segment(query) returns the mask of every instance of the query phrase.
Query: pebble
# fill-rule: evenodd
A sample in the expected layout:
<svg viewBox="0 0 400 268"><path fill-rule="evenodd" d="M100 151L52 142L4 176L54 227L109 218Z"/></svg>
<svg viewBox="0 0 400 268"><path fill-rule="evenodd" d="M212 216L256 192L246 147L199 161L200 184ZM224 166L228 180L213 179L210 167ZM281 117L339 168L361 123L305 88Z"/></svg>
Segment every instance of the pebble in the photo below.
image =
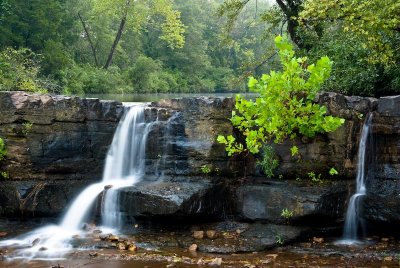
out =
<svg viewBox="0 0 400 268"><path fill-rule="evenodd" d="M138 248L137 247L135 244L130 244L129 246L128 244L127 250L132 252L136 252Z"/></svg>
<svg viewBox="0 0 400 268"><path fill-rule="evenodd" d="M215 239L217 235L216 231L214 230L207 230L206 233L207 238L211 239Z"/></svg>
<svg viewBox="0 0 400 268"><path fill-rule="evenodd" d="M313 242L317 243L321 243L324 242L324 238L321 238L313 237Z"/></svg>
<svg viewBox="0 0 400 268"><path fill-rule="evenodd" d="M190 245L188 249L190 250L188 251L197 251L197 247L198 248L197 244L193 244L191 245Z"/></svg>
<svg viewBox="0 0 400 268"><path fill-rule="evenodd" d="M203 239L204 237L204 231L194 231L193 233L193 237L196 239Z"/></svg>
<svg viewBox="0 0 400 268"><path fill-rule="evenodd" d="M222 264L222 258L217 258L213 259L210 263L210 265L219 266Z"/></svg>

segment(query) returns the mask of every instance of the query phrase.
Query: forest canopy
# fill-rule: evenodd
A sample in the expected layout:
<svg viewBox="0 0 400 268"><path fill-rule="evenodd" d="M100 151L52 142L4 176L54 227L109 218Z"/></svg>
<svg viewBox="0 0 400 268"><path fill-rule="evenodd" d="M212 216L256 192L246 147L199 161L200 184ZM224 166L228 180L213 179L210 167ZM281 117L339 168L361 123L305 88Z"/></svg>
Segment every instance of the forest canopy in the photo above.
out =
<svg viewBox="0 0 400 268"><path fill-rule="evenodd" d="M2 0L0 4L0 90L22 90L74 94L105 93L124 93L213 92L246 91L247 76L258 76L280 67L273 39L280 34L287 35L300 56L307 56L312 61L327 55L333 62L331 77L323 84L323 89L350 94L376 96L400 92L399 46L400 42L400 3L396 0L381 1L377 0L279 0L273 1L257 0L81 0Z"/></svg>

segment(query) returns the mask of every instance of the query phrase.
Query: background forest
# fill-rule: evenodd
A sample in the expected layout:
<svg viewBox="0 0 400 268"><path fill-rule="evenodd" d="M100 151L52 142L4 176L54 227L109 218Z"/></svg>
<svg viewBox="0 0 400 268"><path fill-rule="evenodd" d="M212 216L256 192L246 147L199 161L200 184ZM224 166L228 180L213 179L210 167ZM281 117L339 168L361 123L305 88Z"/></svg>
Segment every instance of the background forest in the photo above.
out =
<svg viewBox="0 0 400 268"><path fill-rule="evenodd" d="M400 92L399 46L400 42L400 4L398 0L370 0L364 1L337 0L333 1L281 0L271 1L249 0L56 0L0 0L0 90L22 90L74 94L106 93L231 92L246 91L247 76L258 76L271 70L280 68L273 40L277 34L287 34L295 45L298 55L308 57L311 61L326 55L334 62L332 74L323 89L347 94L376 96Z"/></svg>

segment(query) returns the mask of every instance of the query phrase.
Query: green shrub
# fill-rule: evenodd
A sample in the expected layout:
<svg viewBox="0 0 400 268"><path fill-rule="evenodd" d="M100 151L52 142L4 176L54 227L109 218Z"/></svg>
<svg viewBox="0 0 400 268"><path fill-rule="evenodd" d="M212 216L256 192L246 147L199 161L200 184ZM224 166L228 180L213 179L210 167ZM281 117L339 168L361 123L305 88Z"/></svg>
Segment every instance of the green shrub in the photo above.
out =
<svg viewBox="0 0 400 268"><path fill-rule="evenodd" d="M41 86L39 75L40 69L40 61L38 56L29 49L23 48L16 50L9 47L0 52L0 90L20 90L34 92L46 92L46 89Z"/></svg>
<svg viewBox="0 0 400 268"><path fill-rule="evenodd" d="M1 137L0 139L0 161L4 160L7 154L7 152L5 144L3 139Z"/></svg>
<svg viewBox="0 0 400 268"><path fill-rule="evenodd" d="M294 213L293 211L286 208L284 208L283 210L282 208L281 217L282 217L286 219L287 220L288 220L293 217Z"/></svg>
<svg viewBox="0 0 400 268"><path fill-rule="evenodd" d="M265 145L264 147L263 145L262 154L261 152L262 158L262 159L257 161L257 165L260 166L265 175L269 178L273 177L274 176L274 172L277 168L279 165L279 160L277 155L276 155L273 147L269 145Z"/></svg>
<svg viewBox="0 0 400 268"><path fill-rule="evenodd" d="M88 64L80 65L75 64L70 67L65 69L60 72L62 78L62 82L64 94L90 94L101 93L123 93L132 92L132 88L126 81L123 75L117 66L112 66L107 70L95 67Z"/></svg>

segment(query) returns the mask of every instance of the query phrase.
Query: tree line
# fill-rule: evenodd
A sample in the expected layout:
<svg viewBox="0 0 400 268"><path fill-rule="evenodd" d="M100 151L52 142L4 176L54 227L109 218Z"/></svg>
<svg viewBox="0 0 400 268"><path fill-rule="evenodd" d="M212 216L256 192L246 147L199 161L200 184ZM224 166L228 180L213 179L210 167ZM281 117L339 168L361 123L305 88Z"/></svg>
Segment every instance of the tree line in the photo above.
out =
<svg viewBox="0 0 400 268"><path fill-rule="evenodd" d="M246 91L247 76L257 76L279 67L277 55L273 40L277 34L287 34L300 55L315 60L326 54L333 62L332 75L323 86L323 90L331 90L349 94L374 96L395 93L400 90L399 46L400 37L399 0L356 0L335 0L331 1L315 0L277 0L273 2L257 0L26 0L1 0L0 8L0 90L15 90L44 91L68 94L113 93L223 92L230 91Z"/></svg>

